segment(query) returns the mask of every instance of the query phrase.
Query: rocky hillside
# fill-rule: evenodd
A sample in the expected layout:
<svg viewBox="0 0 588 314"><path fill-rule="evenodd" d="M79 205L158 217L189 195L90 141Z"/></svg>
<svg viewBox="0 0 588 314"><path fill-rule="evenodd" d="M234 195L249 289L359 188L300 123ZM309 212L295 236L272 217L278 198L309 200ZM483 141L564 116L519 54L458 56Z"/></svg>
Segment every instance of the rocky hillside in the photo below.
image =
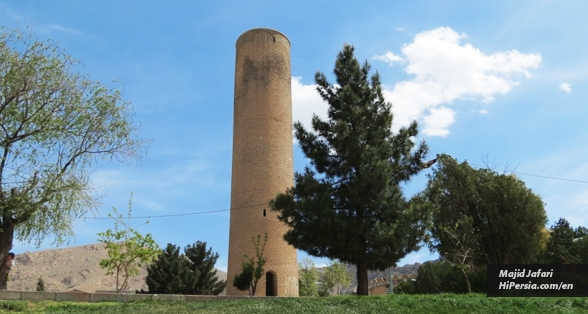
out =
<svg viewBox="0 0 588 314"><path fill-rule="evenodd" d="M38 279L42 278L45 284L46 291L67 291L78 290L88 292L94 292L98 290L115 290L116 280L114 276L106 276L106 271L99 266L100 261L108 256L102 243L94 244L58 249L53 249L26 253L17 255L15 259L15 266L11 273L11 278L7 288L11 290L35 291ZM139 276L132 279L129 286L132 291L143 289L148 290L145 281L147 273L146 268L142 268ZM220 279L226 280L226 272L216 271Z"/></svg>

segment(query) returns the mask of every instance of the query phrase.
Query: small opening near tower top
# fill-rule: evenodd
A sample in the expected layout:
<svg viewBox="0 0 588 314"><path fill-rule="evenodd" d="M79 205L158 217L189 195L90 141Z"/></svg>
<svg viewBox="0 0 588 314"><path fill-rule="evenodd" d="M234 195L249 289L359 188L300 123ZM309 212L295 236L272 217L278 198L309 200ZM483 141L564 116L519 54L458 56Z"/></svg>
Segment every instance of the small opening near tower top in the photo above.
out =
<svg viewBox="0 0 588 314"><path fill-rule="evenodd" d="M263 212L263 217L266 217L266 209L264 209Z"/></svg>
<svg viewBox="0 0 588 314"><path fill-rule="evenodd" d="M273 38L273 42L276 42L276 39L274 35Z"/></svg>

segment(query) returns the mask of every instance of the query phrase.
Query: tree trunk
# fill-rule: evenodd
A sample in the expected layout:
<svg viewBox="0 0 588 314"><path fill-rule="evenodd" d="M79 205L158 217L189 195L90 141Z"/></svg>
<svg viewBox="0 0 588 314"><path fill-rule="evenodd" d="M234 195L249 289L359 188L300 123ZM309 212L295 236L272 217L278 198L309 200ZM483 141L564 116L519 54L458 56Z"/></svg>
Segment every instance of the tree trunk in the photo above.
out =
<svg viewBox="0 0 588 314"><path fill-rule="evenodd" d="M466 269L462 267L461 269L465 279L468 291L468 294L471 293L471 286L469 280L469 279L465 270Z"/></svg>
<svg viewBox="0 0 588 314"><path fill-rule="evenodd" d="M119 272L120 274L119 266L117 266L116 271L116 287L115 289L116 293L120 293L119 284Z"/></svg>
<svg viewBox="0 0 588 314"><path fill-rule="evenodd" d="M357 289L357 295L369 295L368 278L368 272L366 263L363 260L356 265L357 269L357 280L358 284Z"/></svg>
<svg viewBox="0 0 588 314"><path fill-rule="evenodd" d="M14 226L10 217L4 217L4 218L0 227L0 284L0 290L7 290L7 278L8 273L6 268L7 264L6 262L8 254L13 246Z"/></svg>

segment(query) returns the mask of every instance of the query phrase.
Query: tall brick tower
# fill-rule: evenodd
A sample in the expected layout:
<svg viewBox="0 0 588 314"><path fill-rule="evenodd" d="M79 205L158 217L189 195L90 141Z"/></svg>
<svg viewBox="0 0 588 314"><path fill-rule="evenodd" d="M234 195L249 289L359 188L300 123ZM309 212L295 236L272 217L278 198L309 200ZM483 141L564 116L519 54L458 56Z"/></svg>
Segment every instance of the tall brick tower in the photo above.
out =
<svg viewBox="0 0 588 314"><path fill-rule="evenodd" d="M236 45L236 62L234 108L234 128L232 174L228 276L227 295L247 295L248 291L240 291L232 286L234 277L242 271L243 255L253 257L256 253L251 239L259 235L263 236L267 231L268 239L264 254L267 261L264 267L265 272L257 287L256 296L298 296L298 271L296 250L284 241L283 236L287 230L287 226L278 220L276 214L269 209L268 202L278 194L293 186L292 104L291 85L290 54L290 43L287 37L278 31L263 28L246 31L238 39Z"/></svg>

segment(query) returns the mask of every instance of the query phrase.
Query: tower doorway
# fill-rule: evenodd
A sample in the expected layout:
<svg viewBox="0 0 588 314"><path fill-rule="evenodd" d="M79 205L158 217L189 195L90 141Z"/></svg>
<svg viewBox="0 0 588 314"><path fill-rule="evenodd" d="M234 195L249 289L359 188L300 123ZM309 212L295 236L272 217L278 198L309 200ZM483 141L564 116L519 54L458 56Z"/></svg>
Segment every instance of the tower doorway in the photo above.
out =
<svg viewBox="0 0 588 314"><path fill-rule="evenodd" d="M270 271L266 272L266 296L277 296L277 276L274 271Z"/></svg>

